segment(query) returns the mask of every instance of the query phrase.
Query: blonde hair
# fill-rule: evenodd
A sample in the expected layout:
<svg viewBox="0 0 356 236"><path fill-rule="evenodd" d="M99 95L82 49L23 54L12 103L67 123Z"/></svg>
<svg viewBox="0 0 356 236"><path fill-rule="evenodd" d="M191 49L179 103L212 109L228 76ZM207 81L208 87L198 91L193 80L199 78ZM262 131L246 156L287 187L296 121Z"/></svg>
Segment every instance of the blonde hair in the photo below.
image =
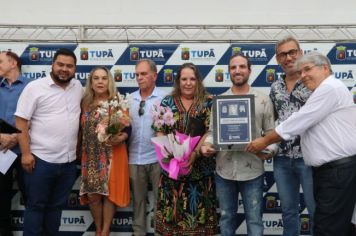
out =
<svg viewBox="0 0 356 236"><path fill-rule="evenodd" d="M92 109L94 106L94 100L95 94L92 88L92 82L93 74L98 70L103 70L107 73L108 79L108 98L109 100L114 98L117 94L116 85L115 87L115 82L109 69L104 66L98 66L94 68L93 68L90 73L87 80L84 93L82 100L82 107L86 109Z"/></svg>
<svg viewBox="0 0 356 236"><path fill-rule="evenodd" d="M197 66L192 63L185 63L179 67L177 74L177 78L174 80L174 84L172 94L173 97L180 97L181 95L180 83L181 73L183 69L187 68L192 69L197 80L196 86L194 94L194 103L199 105L203 103L208 95L208 94L205 87L204 86L202 81L202 77Z"/></svg>

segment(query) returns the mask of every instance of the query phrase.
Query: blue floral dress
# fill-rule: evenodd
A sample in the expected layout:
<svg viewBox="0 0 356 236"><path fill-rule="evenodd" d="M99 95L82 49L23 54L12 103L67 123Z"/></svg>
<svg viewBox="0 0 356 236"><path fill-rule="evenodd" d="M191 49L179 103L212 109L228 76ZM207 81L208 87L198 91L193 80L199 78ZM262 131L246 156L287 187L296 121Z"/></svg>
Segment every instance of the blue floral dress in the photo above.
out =
<svg viewBox="0 0 356 236"><path fill-rule="evenodd" d="M213 174L215 169L215 159L198 156L194 162L192 170L189 175L179 177L177 181L168 177L168 173L163 170L160 177L158 193L157 208L155 216L155 229L157 233L165 236L174 235L216 235L217 223L215 185ZM161 101L161 106L170 107L172 111L178 118L174 126L178 132L183 133L190 134L192 127L190 123L192 119L200 121L203 125L203 134L208 131L212 102L212 98L208 97L202 105L192 104L190 109L186 111L180 99L168 96ZM161 132L163 130L156 130Z"/></svg>

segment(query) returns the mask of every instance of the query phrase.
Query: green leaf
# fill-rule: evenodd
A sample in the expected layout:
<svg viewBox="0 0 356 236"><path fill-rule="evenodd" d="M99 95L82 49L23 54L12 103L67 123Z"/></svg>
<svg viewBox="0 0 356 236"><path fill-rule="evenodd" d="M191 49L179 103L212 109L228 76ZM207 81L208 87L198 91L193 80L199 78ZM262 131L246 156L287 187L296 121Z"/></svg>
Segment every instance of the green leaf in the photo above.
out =
<svg viewBox="0 0 356 236"><path fill-rule="evenodd" d="M114 124L113 125L109 125L106 129L107 134L109 134L116 135L119 131L119 126Z"/></svg>

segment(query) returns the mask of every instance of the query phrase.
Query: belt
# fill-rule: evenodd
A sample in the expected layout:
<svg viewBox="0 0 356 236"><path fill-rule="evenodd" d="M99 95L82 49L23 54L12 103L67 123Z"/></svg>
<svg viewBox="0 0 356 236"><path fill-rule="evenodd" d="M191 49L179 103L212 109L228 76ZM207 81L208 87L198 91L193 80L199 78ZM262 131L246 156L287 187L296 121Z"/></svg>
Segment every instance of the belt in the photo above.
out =
<svg viewBox="0 0 356 236"><path fill-rule="evenodd" d="M332 168L348 163L352 162L356 162L356 155L352 155L354 156L351 156L343 158L333 161L326 163L318 167L315 168L317 169L328 169Z"/></svg>

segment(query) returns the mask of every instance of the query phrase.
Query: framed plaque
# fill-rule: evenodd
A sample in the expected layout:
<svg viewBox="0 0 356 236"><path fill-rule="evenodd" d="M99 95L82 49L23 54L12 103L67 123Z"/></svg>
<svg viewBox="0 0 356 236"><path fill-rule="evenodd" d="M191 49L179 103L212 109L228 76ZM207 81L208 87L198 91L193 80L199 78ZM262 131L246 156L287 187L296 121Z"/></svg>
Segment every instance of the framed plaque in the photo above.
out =
<svg viewBox="0 0 356 236"><path fill-rule="evenodd" d="M243 151L246 145L255 138L255 110L254 95L222 95L214 97L213 102L213 131L214 145L216 150L233 151Z"/></svg>

